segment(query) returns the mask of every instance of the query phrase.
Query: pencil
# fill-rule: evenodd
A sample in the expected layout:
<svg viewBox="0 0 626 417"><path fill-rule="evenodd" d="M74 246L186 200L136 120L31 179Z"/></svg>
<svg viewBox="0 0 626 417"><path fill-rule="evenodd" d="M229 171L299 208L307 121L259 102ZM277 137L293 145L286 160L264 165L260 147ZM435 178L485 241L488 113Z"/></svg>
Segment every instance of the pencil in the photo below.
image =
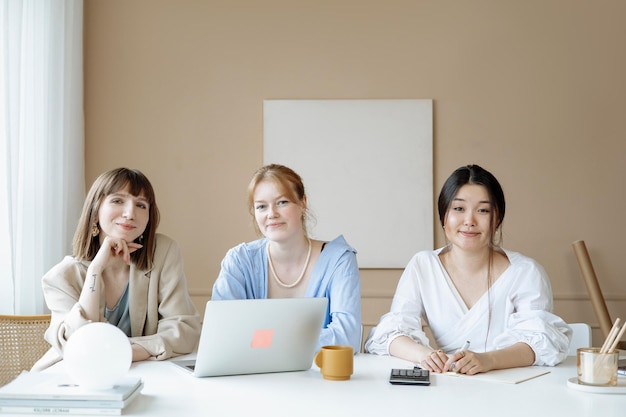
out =
<svg viewBox="0 0 626 417"><path fill-rule="evenodd" d="M614 339L608 351L608 353L614 353L617 346L623 334L625 333L626 329L626 322L621 328L620 330Z"/></svg>
<svg viewBox="0 0 626 417"><path fill-rule="evenodd" d="M621 319L617 318L611 329L604 342L600 350L600 353L604 353L608 352L609 347L611 346L614 340L615 335L619 332Z"/></svg>

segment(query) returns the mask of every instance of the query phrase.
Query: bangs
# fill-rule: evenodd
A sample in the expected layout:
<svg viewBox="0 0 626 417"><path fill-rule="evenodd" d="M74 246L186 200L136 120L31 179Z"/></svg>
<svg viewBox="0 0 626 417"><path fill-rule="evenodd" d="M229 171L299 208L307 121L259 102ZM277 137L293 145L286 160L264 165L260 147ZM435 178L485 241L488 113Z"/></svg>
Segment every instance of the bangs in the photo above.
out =
<svg viewBox="0 0 626 417"><path fill-rule="evenodd" d="M140 176L130 170L125 176L119 176L112 178L110 182L103 188L102 193L104 196L113 194L121 190L126 189L132 196L142 196L147 199L149 204L154 204L155 198L153 190L150 184L145 177Z"/></svg>

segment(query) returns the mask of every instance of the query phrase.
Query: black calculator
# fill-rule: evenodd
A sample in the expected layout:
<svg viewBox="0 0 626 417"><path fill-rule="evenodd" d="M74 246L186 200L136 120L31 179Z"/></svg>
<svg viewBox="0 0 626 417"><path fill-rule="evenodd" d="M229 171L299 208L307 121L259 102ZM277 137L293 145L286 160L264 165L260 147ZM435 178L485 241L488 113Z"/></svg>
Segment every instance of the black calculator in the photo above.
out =
<svg viewBox="0 0 626 417"><path fill-rule="evenodd" d="M430 385L429 371L418 367L414 367L413 369L392 369L389 381L391 384L406 385Z"/></svg>

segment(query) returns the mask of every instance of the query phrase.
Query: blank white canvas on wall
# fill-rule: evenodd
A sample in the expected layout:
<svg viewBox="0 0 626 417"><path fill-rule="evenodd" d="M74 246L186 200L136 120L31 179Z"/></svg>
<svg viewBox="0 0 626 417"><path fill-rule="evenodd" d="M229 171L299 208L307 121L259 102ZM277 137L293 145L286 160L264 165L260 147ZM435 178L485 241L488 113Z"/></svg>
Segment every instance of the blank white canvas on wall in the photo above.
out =
<svg viewBox="0 0 626 417"><path fill-rule="evenodd" d="M416 251L433 249L433 225L432 100L422 99L400 99L396 100L264 100L264 164L279 163L294 169L303 179L310 209L316 221L308 227L311 237L323 240L330 240L341 234L357 251L359 268L404 268Z"/></svg>

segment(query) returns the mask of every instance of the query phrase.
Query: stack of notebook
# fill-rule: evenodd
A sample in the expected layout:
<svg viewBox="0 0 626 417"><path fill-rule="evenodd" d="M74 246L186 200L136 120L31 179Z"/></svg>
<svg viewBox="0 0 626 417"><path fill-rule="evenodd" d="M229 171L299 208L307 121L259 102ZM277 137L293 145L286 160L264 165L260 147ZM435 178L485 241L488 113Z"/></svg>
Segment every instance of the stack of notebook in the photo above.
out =
<svg viewBox="0 0 626 417"><path fill-rule="evenodd" d="M98 415L122 415L125 408L140 395L143 385L141 377L129 376L122 377L116 385L109 389L99 390L88 389L74 384L66 374L42 372L23 372L15 380L0 388L0 415L33 414L65 415L69 414Z"/></svg>

